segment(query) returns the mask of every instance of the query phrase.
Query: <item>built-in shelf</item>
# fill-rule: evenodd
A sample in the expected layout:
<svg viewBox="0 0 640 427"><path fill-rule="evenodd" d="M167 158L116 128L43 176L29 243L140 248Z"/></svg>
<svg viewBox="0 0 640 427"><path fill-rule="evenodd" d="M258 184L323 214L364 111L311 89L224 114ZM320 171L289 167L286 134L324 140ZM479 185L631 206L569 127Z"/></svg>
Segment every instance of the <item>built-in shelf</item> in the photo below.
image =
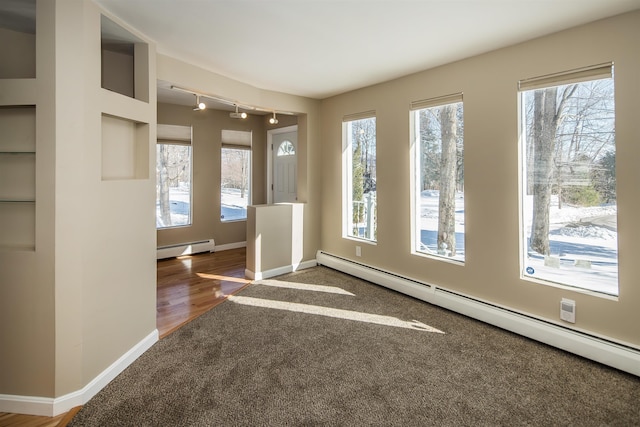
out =
<svg viewBox="0 0 640 427"><path fill-rule="evenodd" d="M0 108L9 107L15 108L18 107L27 107L35 105L37 93L37 82L35 78L23 78L21 79L0 79Z"/></svg>
<svg viewBox="0 0 640 427"><path fill-rule="evenodd" d="M8 201L2 200L0 203L0 247L5 249L26 250L35 250L35 222L36 202L28 200L14 200Z"/></svg>
<svg viewBox="0 0 640 427"><path fill-rule="evenodd" d="M36 0L22 0L7 7L0 11L0 59L0 79L23 79L36 77L36 25L35 21L36 11Z"/></svg>
<svg viewBox="0 0 640 427"><path fill-rule="evenodd" d="M0 200L35 200L35 153L0 153Z"/></svg>
<svg viewBox="0 0 640 427"><path fill-rule="evenodd" d="M36 184L36 138L35 134L36 122L36 105L11 105L0 107L0 165L0 249L23 250L35 250Z"/></svg>

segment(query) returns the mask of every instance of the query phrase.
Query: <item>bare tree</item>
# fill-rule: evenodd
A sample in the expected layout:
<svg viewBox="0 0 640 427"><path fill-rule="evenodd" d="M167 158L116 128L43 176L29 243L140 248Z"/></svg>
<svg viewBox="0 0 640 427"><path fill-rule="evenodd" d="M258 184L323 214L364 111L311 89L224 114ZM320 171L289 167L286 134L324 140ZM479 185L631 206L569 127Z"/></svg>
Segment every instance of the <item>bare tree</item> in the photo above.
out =
<svg viewBox="0 0 640 427"><path fill-rule="evenodd" d="M169 158L168 146L165 144L159 144L158 147L157 165L158 175L157 179L158 185L158 193L160 209L160 216L162 224L166 226L171 225L169 188L170 184L168 168Z"/></svg>
<svg viewBox="0 0 640 427"><path fill-rule="evenodd" d="M533 151L535 170L533 178L533 215L530 242L531 249L539 253L547 255L550 253L549 242L549 211L552 191L554 166L554 159L557 130L564 117L563 113L567 101L575 91L578 85L569 85L564 88L558 101L558 86L534 91Z"/></svg>
<svg viewBox="0 0 640 427"><path fill-rule="evenodd" d="M160 210L160 220L164 226L168 226L172 225L171 212L171 198L170 189L179 187L182 185L190 186L191 177L190 160L190 146L186 145L170 144L157 144L157 164L156 168L157 178L157 188L158 202Z"/></svg>
<svg viewBox="0 0 640 427"><path fill-rule="evenodd" d="M453 103L445 106L441 107L440 113L442 151L441 155L440 172L439 210L438 221L438 237L437 244L439 250L450 251L450 256L456 256L455 227L455 201L457 166L457 151L456 147L457 137L456 133L457 129L456 107Z"/></svg>
<svg viewBox="0 0 640 427"><path fill-rule="evenodd" d="M250 150L239 148L224 148L222 151L222 162L223 166L221 176L222 187L236 189L240 190L240 197L244 198L249 188L250 168Z"/></svg>

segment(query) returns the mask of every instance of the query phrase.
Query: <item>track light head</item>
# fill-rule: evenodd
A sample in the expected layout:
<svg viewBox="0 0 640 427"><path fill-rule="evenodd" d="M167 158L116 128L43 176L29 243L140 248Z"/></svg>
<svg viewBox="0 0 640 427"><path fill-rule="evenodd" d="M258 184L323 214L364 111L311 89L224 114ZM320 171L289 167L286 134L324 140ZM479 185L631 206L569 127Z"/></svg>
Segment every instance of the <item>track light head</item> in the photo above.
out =
<svg viewBox="0 0 640 427"><path fill-rule="evenodd" d="M194 111L198 111L205 110L206 108L206 104L200 100L200 95L197 95L196 93L196 104L194 108L193 109Z"/></svg>
<svg viewBox="0 0 640 427"><path fill-rule="evenodd" d="M278 122L277 117L276 119L276 114L277 113L273 112L273 116L269 119L269 123L272 124L277 124Z"/></svg>
<svg viewBox="0 0 640 427"><path fill-rule="evenodd" d="M231 118L238 119L246 119L247 117L247 113L245 112L239 112L238 109L238 105L236 105L235 108L235 112L231 112L230 115Z"/></svg>

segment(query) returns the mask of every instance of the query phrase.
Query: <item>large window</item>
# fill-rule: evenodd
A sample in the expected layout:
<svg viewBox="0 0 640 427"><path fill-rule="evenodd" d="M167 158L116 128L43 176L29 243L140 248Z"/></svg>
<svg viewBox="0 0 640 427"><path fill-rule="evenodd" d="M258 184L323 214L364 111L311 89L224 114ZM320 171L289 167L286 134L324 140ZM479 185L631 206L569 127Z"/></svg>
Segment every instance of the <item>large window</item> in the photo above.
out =
<svg viewBox="0 0 640 427"><path fill-rule="evenodd" d="M191 225L191 192L192 172L191 127L159 124L157 128L157 139L156 184L157 191L156 210L156 222L157 228L162 228Z"/></svg>
<svg viewBox="0 0 640 427"><path fill-rule="evenodd" d="M343 193L344 197L343 208L343 236L351 237L373 241L377 240L377 230L376 161L376 120L373 111L365 114L347 118L343 122Z"/></svg>
<svg viewBox="0 0 640 427"><path fill-rule="evenodd" d="M221 166L221 221L231 221L246 220L247 216L247 207L251 202L251 197L250 193L251 187L251 132L240 131L222 130L222 137Z"/></svg>
<svg viewBox="0 0 640 427"><path fill-rule="evenodd" d="M464 234L464 214L463 115L462 93L430 100L414 102L412 106L411 118L412 128L413 208L413 248L414 252L463 262L465 257Z"/></svg>
<svg viewBox="0 0 640 427"><path fill-rule="evenodd" d="M527 80L520 82L522 188L521 192L522 270L523 277L580 288L612 295L618 295L618 270L615 123L613 65L607 64L566 73Z"/></svg>

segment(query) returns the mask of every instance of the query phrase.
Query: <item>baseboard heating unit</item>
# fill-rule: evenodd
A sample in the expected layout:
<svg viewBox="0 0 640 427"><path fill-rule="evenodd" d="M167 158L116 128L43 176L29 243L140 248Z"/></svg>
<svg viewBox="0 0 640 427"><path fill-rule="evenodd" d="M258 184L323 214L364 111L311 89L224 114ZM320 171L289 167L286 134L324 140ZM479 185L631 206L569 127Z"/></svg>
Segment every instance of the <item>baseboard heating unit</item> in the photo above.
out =
<svg viewBox="0 0 640 427"><path fill-rule="evenodd" d="M189 255L206 252L213 252L215 248L214 239L210 239L206 240L159 247L157 249L157 259L163 259L185 255Z"/></svg>
<svg viewBox="0 0 640 427"><path fill-rule="evenodd" d="M640 377L640 349L586 332L571 329L561 325L485 301L413 279L321 251L316 254L317 263L405 294L413 297L538 341L635 375Z"/></svg>

